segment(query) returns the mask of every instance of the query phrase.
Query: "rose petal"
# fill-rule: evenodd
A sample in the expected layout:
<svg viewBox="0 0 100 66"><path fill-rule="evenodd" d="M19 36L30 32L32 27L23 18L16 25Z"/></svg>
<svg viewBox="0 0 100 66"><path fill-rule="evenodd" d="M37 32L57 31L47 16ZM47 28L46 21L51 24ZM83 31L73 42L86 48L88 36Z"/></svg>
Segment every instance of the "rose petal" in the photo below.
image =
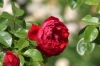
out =
<svg viewBox="0 0 100 66"><path fill-rule="evenodd" d="M32 25L32 26L30 30L28 32L28 38L31 40L36 40L38 31L40 27L33 24Z"/></svg>
<svg viewBox="0 0 100 66"><path fill-rule="evenodd" d="M54 20L59 21L59 19L53 16L51 16L44 21L45 22L46 22L50 20Z"/></svg>

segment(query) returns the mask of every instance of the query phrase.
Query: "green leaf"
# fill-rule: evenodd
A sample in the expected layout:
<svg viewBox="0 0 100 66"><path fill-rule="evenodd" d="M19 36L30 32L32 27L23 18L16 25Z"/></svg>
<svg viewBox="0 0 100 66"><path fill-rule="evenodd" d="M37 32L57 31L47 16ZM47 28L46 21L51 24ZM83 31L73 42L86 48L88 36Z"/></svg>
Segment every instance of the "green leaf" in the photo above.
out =
<svg viewBox="0 0 100 66"><path fill-rule="evenodd" d="M4 52L0 52L0 62L2 62L4 58Z"/></svg>
<svg viewBox="0 0 100 66"><path fill-rule="evenodd" d="M0 7L3 7L4 1L2 0L0 0Z"/></svg>
<svg viewBox="0 0 100 66"><path fill-rule="evenodd" d="M13 20L14 19L12 15L7 12L3 12L1 15L1 17L6 18L10 20Z"/></svg>
<svg viewBox="0 0 100 66"><path fill-rule="evenodd" d="M83 56L83 55L87 55L91 53L94 49L95 47L95 43L86 43L84 42L84 38L82 38L78 41L76 49L79 54Z"/></svg>
<svg viewBox="0 0 100 66"><path fill-rule="evenodd" d="M33 61L33 66L41 66L41 64L39 62Z"/></svg>
<svg viewBox="0 0 100 66"><path fill-rule="evenodd" d="M0 66L3 66L4 54L4 52L0 52Z"/></svg>
<svg viewBox="0 0 100 66"><path fill-rule="evenodd" d="M22 28L26 28L26 24L24 20L20 20L16 18L15 23L16 21L16 24Z"/></svg>
<svg viewBox="0 0 100 66"><path fill-rule="evenodd" d="M29 42L27 40L23 39L19 39L15 46L17 48L19 49L17 50L20 50L24 48L29 46Z"/></svg>
<svg viewBox="0 0 100 66"><path fill-rule="evenodd" d="M97 17L93 17L89 15L85 16L82 20L85 24L90 25L98 25L99 23L99 19Z"/></svg>
<svg viewBox="0 0 100 66"><path fill-rule="evenodd" d="M100 13L100 4L99 4L96 9L96 11L99 15Z"/></svg>
<svg viewBox="0 0 100 66"><path fill-rule="evenodd" d="M14 3L12 3L12 8L13 14L17 17L22 16L24 13L24 11L16 7Z"/></svg>
<svg viewBox="0 0 100 66"><path fill-rule="evenodd" d="M89 5L98 5L99 4L99 0L86 0L85 3Z"/></svg>
<svg viewBox="0 0 100 66"><path fill-rule="evenodd" d="M19 28L19 26L13 21L9 21L7 25L7 31L11 31L11 32L15 33L15 30L16 32Z"/></svg>
<svg viewBox="0 0 100 66"><path fill-rule="evenodd" d="M21 55L19 55L20 62L20 66L24 66L25 60L23 56Z"/></svg>
<svg viewBox="0 0 100 66"><path fill-rule="evenodd" d="M9 47L11 47L12 43L12 37L9 33L4 31L5 32L0 32L0 43L1 43L6 46Z"/></svg>
<svg viewBox="0 0 100 66"><path fill-rule="evenodd" d="M69 6L73 9L75 9L79 7L80 7L83 2L83 0L68 0L68 2Z"/></svg>
<svg viewBox="0 0 100 66"><path fill-rule="evenodd" d="M31 42L33 46L37 46L37 42L32 40L29 41Z"/></svg>
<svg viewBox="0 0 100 66"><path fill-rule="evenodd" d="M93 42L97 44L98 45L100 45L100 30L99 33L97 37ZM99 26L99 29L97 28L99 31L100 27Z"/></svg>
<svg viewBox="0 0 100 66"><path fill-rule="evenodd" d="M48 58L43 55L43 62L44 64L48 62Z"/></svg>
<svg viewBox="0 0 100 66"><path fill-rule="evenodd" d="M0 66L3 66L3 62L0 62Z"/></svg>
<svg viewBox="0 0 100 66"><path fill-rule="evenodd" d="M43 61L43 59L41 53L36 49L28 49L27 52L26 50L24 54L32 58L34 62L35 61Z"/></svg>
<svg viewBox="0 0 100 66"><path fill-rule="evenodd" d="M100 32L100 25L98 28Z"/></svg>
<svg viewBox="0 0 100 66"><path fill-rule="evenodd" d="M38 25L38 22L30 21L27 23Z"/></svg>
<svg viewBox="0 0 100 66"><path fill-rule="evenodd" d="M17 37L22 38L27 38L27 30L22 28L19 28L14 35Z"/></svg>
<svg viewBox="0 0 100 66"><path fill-rule="evenodd" d="M7 27L8 19L4 18L0 18L0 31L4 31Z"/></svg>
<svg viewBox="0 0 100 66"><path fill-rule="evenodd" d="M42 62L36 61L32 61L34 60L30 59L30 66L41 66L40 62L41 63Z"/></svg>
<svg viewBox="0 0 100 66"><path fill-rule="evenodd" d="M78 34L79 38L82 38L83 36L83 34L85 30L88 26L86 26L80 30Z"/></svg>
<svg viewBox="0 0 100 66"><path fill-rule="evenodd" d="M98 31L97 28L96 28L93 26L89 26L85 29L84 34L84 41L87 42L91 42L96 39L98 35Z"/></svg>
<svg viewBox="0 0 100 66"><path fill-rule="evenodd" d="M31 66L31 62L26 60L25 62L25 66Z"/></svg>

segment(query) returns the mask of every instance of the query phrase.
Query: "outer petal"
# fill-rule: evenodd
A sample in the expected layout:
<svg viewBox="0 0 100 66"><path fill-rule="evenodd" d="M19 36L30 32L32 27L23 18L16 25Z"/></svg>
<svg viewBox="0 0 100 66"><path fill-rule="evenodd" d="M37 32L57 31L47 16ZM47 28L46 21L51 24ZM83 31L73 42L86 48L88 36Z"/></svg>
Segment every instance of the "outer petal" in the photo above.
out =
<svg viewBox="0 0 100 66"><path fill-rule="evenodd" d="M44 22L51 21L49 20L54 20L55 22L55 20L58 21L59 21L59 19L53 16L51 16L44 21Z"/></svg>
<svg viewBox="0 0 100 66"><path fill-rule="evenodd" d="M36 40L38 31L40 27L33 24L32 25L32 26L30 30L28 32L28 38L31 40Z"/></svg>
<svg viewBox="0 0 100 66"><path fill-rule="evenodd" d="M8 55L13 53L9 50L8 50L5 55L4 58L4 66L9 65L10 65Z"/></svg>

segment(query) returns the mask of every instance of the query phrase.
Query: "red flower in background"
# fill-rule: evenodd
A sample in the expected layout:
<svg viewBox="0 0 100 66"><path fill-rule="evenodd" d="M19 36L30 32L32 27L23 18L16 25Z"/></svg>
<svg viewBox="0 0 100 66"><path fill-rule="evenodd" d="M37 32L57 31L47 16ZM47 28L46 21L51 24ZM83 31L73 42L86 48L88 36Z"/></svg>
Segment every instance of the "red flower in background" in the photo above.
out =
<svg viewBox="0 0 100 66"><path fill-rule="evenodd" d="M63 53L63 51L68 43L68 39L69 33L67 27L57 18L52 16L48 18L44 21L44 22L40 28L37 26L34 27L32 24L32 26L28 33L28 35L29 39L34 40L34 38L36 39L37 43L38 44L37 49L43 53L46 57L49 57L59 55L62 51ZM32 37L33 39L31 39Z"/></svg>
<svg viewBox="0 0 100 66"><path fill-rule="evenodd" d="M8 50L5 55L4 58L4 66L20 66L20 61L17 55L13 54L10 50Z"/></svg>

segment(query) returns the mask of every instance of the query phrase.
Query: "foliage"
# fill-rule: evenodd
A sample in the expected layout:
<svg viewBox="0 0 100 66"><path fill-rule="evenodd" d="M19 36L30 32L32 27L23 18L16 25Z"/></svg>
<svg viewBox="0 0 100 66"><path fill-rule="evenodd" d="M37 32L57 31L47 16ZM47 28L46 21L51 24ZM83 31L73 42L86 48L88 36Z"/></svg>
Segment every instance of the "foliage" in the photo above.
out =
<svg viewBox="0 0 100 66"><path fill-rule="evenodd" d="M20 66L40 66L40 63L42 63L43 59L41 52L36 49L35 50L35 45L36 43L33 44L28 38L27 36L27 32L28 30L26 28L26 24L24 20L25 19L21 19L21 20L18 18L24 14L24 10L17 8L13 2L10 4L12 5L12 9L13 15L9 14L9 13L4 11L0 16L0 66L4 65L3 64L3 59L4 55L7 50L11 50L15 53L19 55L20 62ZM1 0L0 5L0 7L3 7L3 3L2 0ZM35 61L34 62L34 63L31 62Z"/></svg>
<svg viewBox="0 0 100 66"><path fill-rule="evenodd" d="M79 35L80 40L78 41L77 46L77 51L80 55L84 56L82 55L87 55L92 52L95 46L95 44L98 44L99 46L100 42L98 41L100 36L99 34L100 32L100 26L99 17L94 17L90 15L86 15L83 19L82 17L82 20L87 26L80 30ZM99 0L68 0L68 3L71 8L74 9L81 6L82 2L83 3L90 5L97 5L96 13L99 14L100 13L100 9Z"/></svg>

